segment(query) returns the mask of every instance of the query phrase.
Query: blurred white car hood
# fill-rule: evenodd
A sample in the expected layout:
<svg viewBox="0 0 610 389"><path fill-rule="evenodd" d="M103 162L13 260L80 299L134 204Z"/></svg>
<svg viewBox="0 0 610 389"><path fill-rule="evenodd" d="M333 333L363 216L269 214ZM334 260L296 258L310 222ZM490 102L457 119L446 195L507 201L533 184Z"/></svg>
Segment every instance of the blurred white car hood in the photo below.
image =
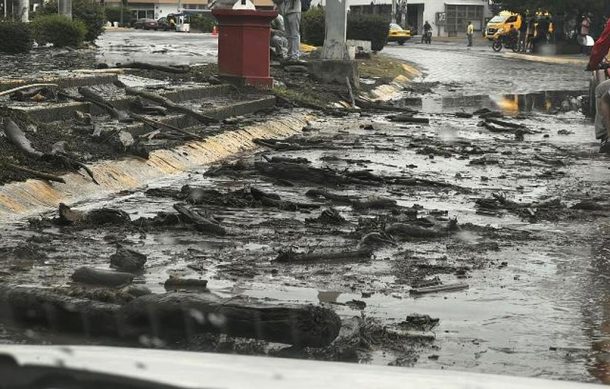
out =
<svg viewBox="0 0 610 389"><path fill-rule="evenodd" d="M567 382L439 370L432 370L332 362L325 362L277 358L148 349L87 346L48 346L0 345L0 354L9 354L20 364L66 367L119 375L172 385L196 388L213 388L242 389L259 388L272 389L313 388L336 389L410 388L427 389L437 388L441 389L525 388L552 389L575 388L589 388L593 385Z"/></svg>

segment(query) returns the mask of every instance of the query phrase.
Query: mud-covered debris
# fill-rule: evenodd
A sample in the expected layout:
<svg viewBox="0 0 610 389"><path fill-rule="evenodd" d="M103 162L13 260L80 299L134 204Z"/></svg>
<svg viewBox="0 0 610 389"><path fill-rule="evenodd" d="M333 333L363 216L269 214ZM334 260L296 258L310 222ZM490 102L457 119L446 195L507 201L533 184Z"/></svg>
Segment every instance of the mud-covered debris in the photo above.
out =
<svg viewBox="0 0 610 389"><path fill-rule="evenodd" d="M470 286L465 283L451 283L453 284L448 284L432 286L427 287L415 288L411 289L410 292L412 294L418 295L430 293L445 292L452 291L456 291L466 289Z"/></svg>
<svg viewBox="0 0 610 389"><path fill-rule="evenodd" d="M497 158L493 158L488 156L484 156L476 159L472 159L469 163L469 165L496 165L500 163L500 162Z"/></svg>
<svg viewBox="0 0 610 389"><path fill-rule="evenodd" d="M396 200L391 199L383 197L378 196L376 197L371 197L364 200L353 200L351 204L354 210L379 209L385 209L396 208L397 204Z"/></svg>
<svg viewBox="0 0 610 389"><path fill-rule="evenodd" d="M583 200L573 205L571 208L574 209L590 211L599 211L608 209L608 207L597 202L592 200Z"/></svg>
<svg viewBox="0 0 610 389"><path fill-rule="evenodd" d="M334 193L328 191L323 189L310 189L304 194L308 197L317 198L323 198L341 204L350 204L355 200L351 197L346 195L341 195Z"/></svg>
<svg viewBox="0 0 610 389"><path fill-rule="evenodd" d="M364 301L358 300L350 300L345 303L345 305L353 309L359 310L363 310L366 308L366 304Z"/></svg>
<svg viewBox="0 0 610 389"><path fill-rule="evenodd" d="M263 158L268 162L275 163L291 163L304 164L308 164L312 163L306 158L300 157L293 157L295 158L278 156L268 157L264 155L263 154Z"/></svg>
<svg viewBox="0 0 610 389"><path fill-rule="evenodd" d="M404 321L399 323L399 326L403 329L409 330L426 331L430 331L439 324L440 320L437 318L433 318L426 314L409 314Z"/></svg>
<svg viewBox="0 0 610 389"><path fill-rule="evenodd" d="M384 233L374 231L367 234L362 237L359 243L358 248L374 248L383 246L388 245L396 245L396 242L388 235Z"/></svg>
<svg viewBox="0 0 610 389"><path fill-rule="evenodd" d="M319 208L319 205L315 204L297 203L289 201L282 200L280 196L274 193L268 193L254 187L253 186L250 190L253 198L260 202L264 206L271 207L275 207L281 210L294 211L301 209L314 209Z"/></svg>
<svg viewBox="0 0 610 389"><path fill-rule="evenodd" d="M393 236L404 238L435 238L448 236L449 234L458 230L457 220L453 219L445 224L441 223L435 224L431 227L423 226L421 224L421 220L410 223L392 223L386 227L385 232Z"/></svg>
<svg viewBox="0 0 610 389"><path fill-rule="evenodd" d="M138 97L131 103L131 107L137 112L144 114L155 115L159 115L163 116L167 115L167 108L159 105L156 105L145 102L142 98Z"/></svg>
<svg viewBox="0 0 610 389"><path fill-rule="evenodd" d="M255 144L269 148L275 150L281 150L285 151L294 150L303 150L304 148L303 146L293 143L291 143L274 139L262 139L256 138L252 140Z"/></svg>
<svg viewBox="0 0 610 389"><path fill-rule="evenodd" d="M91 285L105 286L110 287L121 287L129 284L134 280L134 275L130 273L86 267L80 267L72 274L71 278L75 282Z"/></svg>
<svg viewBox="0 0 610 389"><path fill-rule="evenodd" d="M243 160L238 160L232 163L225 163L218 166L212 167L205 172L203 176L213 177L226 176L235 177L239 177L243 175L248 173L248 170L252 168Z"/></svg>
<svg viewBox="0 0 610 389"><path fill-rule="evenodd" d="M111 255L110 260L111 267L115 268L120 271L129 272L137 272L142 270L144 265L147 260L147 256L136 251L123 246L119 246L115 254Z"/></svg>
<svg viewBox="0 0 610 389"><path fill-rule="evenodd" d="M328 168L324 169L311 167L300 164L288 163L279 163L255 162L255 167L258 172L263 175L275 178L304 182L310 182L318 184L331 185L362 184L360 185L380 185L377 181L366 180L352 177L345 174L340 173Z"/></svg>
<svg viewBox="0 0 610 389"><path fill-rule="evenodd" d="M459 118L471 118L475 115L474 114L465 112L457 111L459 112L455 112L454 115Z"/></svg>
<svg viewBox="0 0 610 389"><path fill-rule="evenodd" d="M316 218L307 218L305 222L312 223L317 223L335 225L341 225L347 222L345 218L339 213L339 211L334 208L329 208L323 210L320 215Z"/></svg>
<svg viewBox="0 0 610 389"><path fill-rule="evenodd" d="M539 161L550 165L559 166L565 166L566 164L564 160L552 158L545 157L539 154L534 154L534 158Z"/></svg>
<svg viewBox="0 0 610 389"><path fill-rule="evenodd" d="M67 225L76 224L97 226L107 224L127 224L131 222L129 215L125 212L121 210L106 208L95 209L90 211L86 211L74 210L61 202L58 209L58 218L53 220L55 223L61 225Z"/></svg>
<svg viewBox="0 0 610 389"><path fill-rule="evenodd" d="M187 289L191 289L207 292L207 286L208 282L207 280L188 278L183 278L171 275L164 283L164 287L167 291Z"/></svg>
<svg viewBox="0 0 610 389"><path fill-rule="evenodd" d="M371 249L365 248L353 251L328 252L324 253L302 253L295 251L291 248L285 250L281 250L275 260L275 262L284 263L304 263L327 262L360 262L370 260L372 253Z"/></svg>
<svg viewBox="0 0 610 389"><path fill-rule="evenodd" d="M211 219L206 215L195 209L188 209L185 205L179 204L175 204L174 208L177 212L196 227L194 228L201 232L214 234L217 235L225 235L226 233L225 228L215 221Z"/></svg>
<svg viewBox="0 0 610 389"><path fill-rule="evenodd" d="M187 293L174 292L162 294L153 294L137 298L121 308L118 315L127 335L137 336L147 334L160 338L175 337L187 338L197 333L222 333L232 336L264 340L307 347L323 347L331 343L338 336L341 326L341 321L335 312L329 309L311 305L266 304L255 300L248 300L237 297L229 299L221 298L209 293Z"/></svg>
<svg viewBox="0 0 610 389"><path fill-rule="evenodd" d="M405 113L407 114L389 115L388 118L393 122L407 123L418 124L429 124L429 118L415 117L414 117L412 113Z"/></svg>

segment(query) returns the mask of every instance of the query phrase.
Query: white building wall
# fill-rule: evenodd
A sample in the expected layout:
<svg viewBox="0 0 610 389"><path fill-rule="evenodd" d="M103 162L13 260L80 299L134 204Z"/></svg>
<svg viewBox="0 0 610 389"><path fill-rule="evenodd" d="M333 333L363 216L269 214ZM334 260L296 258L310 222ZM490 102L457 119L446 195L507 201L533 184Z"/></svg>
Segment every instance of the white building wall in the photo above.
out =
<svg viewBox="0 0 610 389"><path fill-rule="evenodd" d="M178 9L178 4L174 3L175 4L165 4L161 3L159 4L155 4L155 19L158 19L162 17L166 17L168 14L172 13L176 13L180 11L179 7Z"/></svg>

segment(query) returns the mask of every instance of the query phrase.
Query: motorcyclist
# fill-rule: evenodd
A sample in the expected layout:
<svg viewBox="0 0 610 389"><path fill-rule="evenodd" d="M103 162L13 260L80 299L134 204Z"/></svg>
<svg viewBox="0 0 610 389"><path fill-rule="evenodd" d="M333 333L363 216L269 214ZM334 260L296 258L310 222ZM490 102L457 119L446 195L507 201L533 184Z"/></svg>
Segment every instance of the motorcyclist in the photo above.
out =
<svg viewBox="0 0 610 389"><path fill-rule="evenodd" d="M430 25L428 21L425 21L425 23L423 27L424 34L422 36L422 43L424 43L428 38L428 34L431 33L432 26Z"/></svg>
<svg viewBox="0 0 610 389"><path fill-rule="evenodd" d="M610 152L610 143L608 143L608 129L605 123L610 122L610 118L604 118L604 111L601 106L602 102L602 97L610 91L610 80L606 80L598 85L595 90L596 117L595 118L595 130L596 138L601 140L601 145L600 152ZM587 71L596 71L610 50L610 19L609 19L602 33L593 46L588 64L586 68ZM610 17L610 10L608 10L605 15Z"/></svg>

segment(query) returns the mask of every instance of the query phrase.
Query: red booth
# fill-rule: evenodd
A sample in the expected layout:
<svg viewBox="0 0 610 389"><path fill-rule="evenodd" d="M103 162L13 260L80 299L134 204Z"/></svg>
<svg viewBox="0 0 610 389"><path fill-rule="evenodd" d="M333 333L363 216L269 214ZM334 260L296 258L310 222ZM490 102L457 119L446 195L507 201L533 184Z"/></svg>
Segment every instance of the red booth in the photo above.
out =
<svg viewBox="0 0 610 389"><path fill-rule="evenodd" d="M271 34L270 23L278 15L277 11L270 11L222 9L214 9L212 13L218 21L219 25L218 60L219 75L242 85L271 89L274 80L270 77L270 38Z"/></svg>

